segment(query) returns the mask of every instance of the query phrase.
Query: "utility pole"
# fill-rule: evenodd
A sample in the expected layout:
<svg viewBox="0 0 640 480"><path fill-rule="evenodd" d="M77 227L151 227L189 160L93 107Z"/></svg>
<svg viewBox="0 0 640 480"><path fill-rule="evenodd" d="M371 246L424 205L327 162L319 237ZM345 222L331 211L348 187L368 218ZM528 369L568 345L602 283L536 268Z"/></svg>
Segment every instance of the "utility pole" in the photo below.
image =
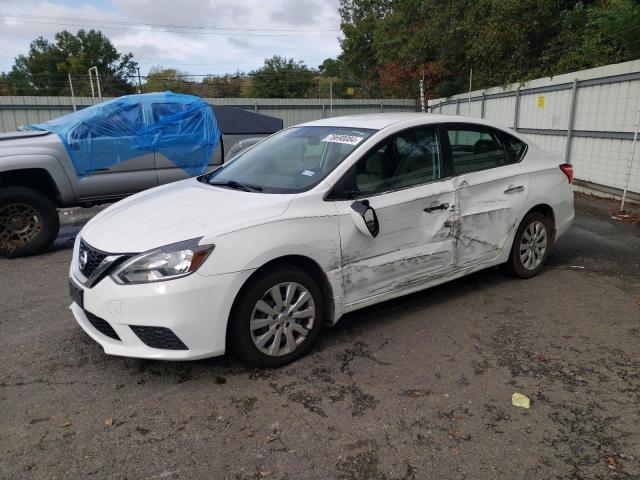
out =
<svg viewBox="0 0 640 480"><path fill-rule="evenodd" d="M74 93L71 76L69 72L68 73L68 79L70 87L70 91L72 99L72 103L74 112L78 111L77 110L75 98Z"/></svg>
<svg viewBox="0 0 640 480"><path fill-rule="evenodd" d="M468 111L469 117L471 114L471 99L472 81L473 71L471 67L470 71L469 82L468 105Z"/></svg>
<svg viewBox="0 0 640 480"><path fill-rule="evenodd" d="M140 72L140 68L139 67L135 67L137 68L138 87L138 92L139 94L142 93L142 88Z"/></svg>
<svg viewBox="0 0 640 480"><path fill-rule="evenodd" d="M333 115L333 100L332 81L331 79L329 83L330 99L330 117L334 116Z"/></svg>
<svg viewBox="0 0 640 480"><path fill-rule="evenodd" d="M420 98L421 112L424 113L425 111L425 103L424 84L424 78L421 78L419 83L420 91Z"/></svg>
<svg viewBox="0 0 640 480"><path fill-rule="evenodd" d="M624 211L624 206L626 199L631 172L634 159L640 126L640 111L639 109L636 125L636 129L634 135L631 154L627 167L626 177L620 209L621 212Z"/></svg>

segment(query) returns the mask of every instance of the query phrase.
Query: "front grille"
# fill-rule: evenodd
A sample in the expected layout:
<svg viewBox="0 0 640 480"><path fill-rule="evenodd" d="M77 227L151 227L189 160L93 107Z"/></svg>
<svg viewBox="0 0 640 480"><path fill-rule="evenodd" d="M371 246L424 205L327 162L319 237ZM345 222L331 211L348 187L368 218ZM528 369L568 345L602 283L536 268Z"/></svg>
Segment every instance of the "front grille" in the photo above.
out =
<svg viewBox="0 0 640 480"><path fill-rule="evenodd" d="M81 239L79 249L79 266L80 270L85 277L89 278L103 261L109 254L93 248ZM86 263L83 267L81 259L82 259L86 251L87 258Z"/></svg>
<svg viewBox="0 0 640 480"><path fill-rule="evenodd" d="M120 341L122 340L120 338L115 331L108 322L101 318L85 310L85 314L88 320L94 328L104 335L111 338Z"/></svg>
<svg viewBox="0 0 640 480"><path fill-rule="evenodd" d="M176 350L188 350L188 347L169 329L164 327L142 326L129 326L140 339L145 344L150 347L159 349Z"/></svg>

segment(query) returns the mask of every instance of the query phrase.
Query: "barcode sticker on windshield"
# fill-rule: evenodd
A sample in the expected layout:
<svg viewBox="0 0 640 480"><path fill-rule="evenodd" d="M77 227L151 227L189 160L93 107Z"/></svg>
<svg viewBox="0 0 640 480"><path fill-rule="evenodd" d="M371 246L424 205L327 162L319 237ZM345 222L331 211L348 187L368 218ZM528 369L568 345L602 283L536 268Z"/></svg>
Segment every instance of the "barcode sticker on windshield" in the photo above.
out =
<svg viewBox="0 0 640 480"><path fill-rule="evenodd" d="M362 141L364 137L355 136L353 135L349 135L331 134L327 136L321 141L327 142L347 144L352 145L356 145Z"/></svg>

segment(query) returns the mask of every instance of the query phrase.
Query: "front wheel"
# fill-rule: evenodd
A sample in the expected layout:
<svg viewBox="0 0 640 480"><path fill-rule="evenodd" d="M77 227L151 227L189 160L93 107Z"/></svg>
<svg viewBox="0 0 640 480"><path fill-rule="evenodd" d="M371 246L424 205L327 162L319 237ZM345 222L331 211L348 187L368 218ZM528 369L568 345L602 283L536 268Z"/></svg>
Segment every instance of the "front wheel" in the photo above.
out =
<svg viewBox="0 0 640 480"><path fill-rule="evenodd" d="M509 272L513 275L520 278L530 278L538 274L543 267L552 246L552 225L548 218L537 212L532 212L525 217L521 223L516 233L510 256L506 266Z"/></svg>
<svg viewBox="0 0 640 480"><path fill-rule="evenodd" d="M9 257L25 256L42 252L56 239L60 227L58 214L54 204L45 196L37 191L26 187L5 187L0 189L0 254Z"/></svg>
<svg viewBox="0 0 640 480"><path fill-rule="evenodd" d="M277 367L288 363L304 355L311 347L320 329L324 315L322 291L313 277L303 270L294 266L279 266L257 275L240 293L234 305L230 319L230 342L235 353L248 365L259 367Z"/></svg>

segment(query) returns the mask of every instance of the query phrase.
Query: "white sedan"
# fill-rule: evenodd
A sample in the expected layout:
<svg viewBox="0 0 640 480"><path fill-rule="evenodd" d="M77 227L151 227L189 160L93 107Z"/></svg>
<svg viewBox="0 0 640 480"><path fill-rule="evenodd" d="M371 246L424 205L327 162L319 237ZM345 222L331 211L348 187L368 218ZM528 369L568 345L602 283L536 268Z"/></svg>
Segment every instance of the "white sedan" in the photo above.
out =
<svg viewBox="0 0 640 480"><path fill-rule="evenodd" d="M517 133L482 120L455 116L404 113L351 116L318 120L283 130L245 151L229 163L205 175L155 188L125 199L100 213L83 228L76 240L70 272L71 309L78 323L108 354L167 360L195 359L220 355L230 348L249 365L271 367L297 359L310 349L322 326L335 324L345 313L432 286L502 263L516 277L529 278L540 272L556 240L569 229L573 219L572 168Z"/></svg>

